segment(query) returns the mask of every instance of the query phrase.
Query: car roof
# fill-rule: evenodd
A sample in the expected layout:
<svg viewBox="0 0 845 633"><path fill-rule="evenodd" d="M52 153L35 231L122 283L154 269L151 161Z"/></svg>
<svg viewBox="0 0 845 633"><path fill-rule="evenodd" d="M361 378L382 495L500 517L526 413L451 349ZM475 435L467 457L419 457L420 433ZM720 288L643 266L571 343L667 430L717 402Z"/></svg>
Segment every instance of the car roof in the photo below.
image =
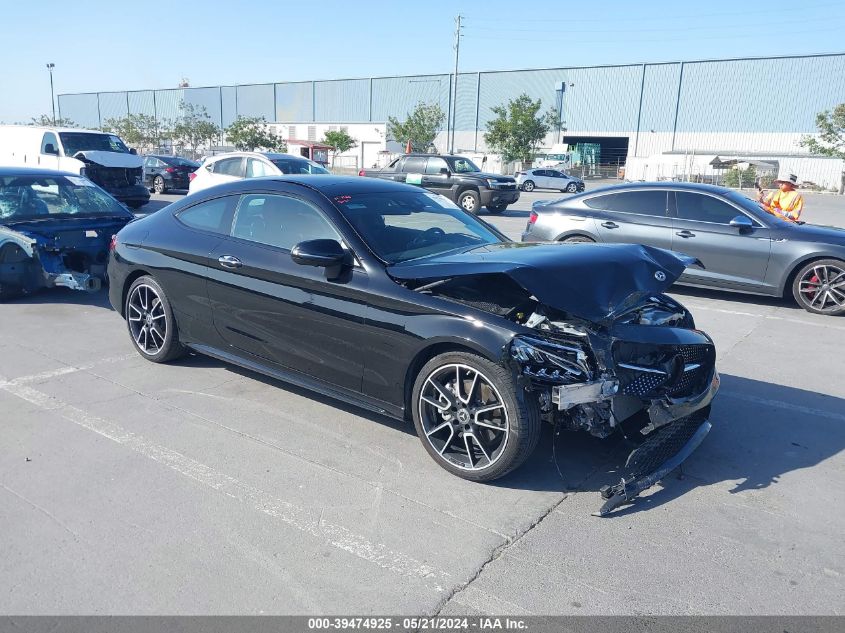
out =
<svg viewBox="0 0 845 633"><path fill-rule="evenodd" d="M79 174L59 170L39 168L22 167L14 166L0 166L0 177L5 176L19 176L23 175L38 176L74 176L79 177Z"/></svg>
<svg viewBox="0 0 845 633"><path fill-rule="evenodd" d="M302 186L321 193L327 197L365 193L408 192L427 192L419 187L384 179L363 177L325 174L309 174L305 175L289 175L248 178L218 185L212 188L216 195L230 193L243 193L251 191L259 191L268 189L267 185L272 183L291 184ZM213 191L209 189L203 191Z"/></svg>
<svg viewBox="0 0 845 633"><path fill-rule="evenodd" d="M236 157L254 157L261 156L272 160L277 159L287 159L304 162L313 162L306 158L286 153L268 152L237 151L239 152L227 152L208 157L206 161L215 161L223 158Z"/></svg>
<svg viewBox="0 0 845 633"><path fill-rule="evenodd" d="M651 182L645 181L643 182L630 182L604 186L567 198L567 201L588 197L603 193L611 193L624 191L651 190L658 189L703 192L724 195L733 191L727 188L713 185L699 183L677 182Z"/></svg>

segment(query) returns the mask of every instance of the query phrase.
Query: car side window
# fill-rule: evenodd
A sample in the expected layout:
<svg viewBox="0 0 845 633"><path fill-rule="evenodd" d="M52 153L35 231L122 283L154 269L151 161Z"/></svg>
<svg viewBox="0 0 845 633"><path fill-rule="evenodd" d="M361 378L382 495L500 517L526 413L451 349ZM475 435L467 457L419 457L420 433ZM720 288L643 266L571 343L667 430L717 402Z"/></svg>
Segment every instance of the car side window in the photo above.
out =
<svg viewBox="0 0 845 633"><path fill-rule="evenodd" d="M615 194L606 197L612 198L606 202L605 210L641 215L665 217L667 209L667 191L653 190L655 191L632 191Z"/></svg>
<svg viewBox="0 0 845 633"><path fill-rule="evenodd" d="M565 176L561 172L552 170L548 170L547 173L550 177L561 178Z"/></svg>
<svg viewBox="0 0 845 633"><path fill-rule="evenodd" d="M41 148L41 154L58 155L58 142L55 134L51 132L46 132L43 137ZM47 145L52 145L52 150L54 151L48 152L47 149Z"/></svg>
<svg viewBox="0 0 845 633"><path fill-rule="evenodd" d="M247 164L246 177L249 178L256 177L260 177L272 175L269 167L261 160L254 158L247 158Z"/></svg>
<svg viewBox="0 0 845 633"><path fill-rule="evenodd" d="M444 159L437 157L429 157L425 170L425 174L440 174L441 169L448 169L448 165Z"/></svg>
<svg viewBox="0 0 845 633"><path fill-rule="evenodd" d="M425 169L427 157L412 156L408 156L405 161L402 168L402 171L408 173L423 173Z"/></svg>
<svg viewBox="0 0 845 633"><path fill-rule="evenodd" d="M176 217L182 223L192 228L223 234L229 234L229 221L230 215L228 211L238 197L235 196L227 196L200 203L178 213Z"/></svg>
<svg viewBox="0 0 845 633"><path fill-rule="evenodd" d="M222 159L214 163L213 168L213 173L238 177L243 177L243 170L242 166L243 160L240 156L236 158L230 158Z"/></svg>
<svg viewBox="0 0 845 633"><path fill-rule="evenodd" d="M729 224L731 220L742 214L737 208L713 196L688 192L676 192L677 214L679 219L691 220L723 224Z"/></svg>
<svg viewBox="0 0 845 633"><path fill-rule="evenodd" d="M258 243L289 250L302 241L317 239L331 239L342 241L341 236L328 220L313 206L299 199L287 196L274 194L252 194L242 196L236 213L231 236Z"/></svg>

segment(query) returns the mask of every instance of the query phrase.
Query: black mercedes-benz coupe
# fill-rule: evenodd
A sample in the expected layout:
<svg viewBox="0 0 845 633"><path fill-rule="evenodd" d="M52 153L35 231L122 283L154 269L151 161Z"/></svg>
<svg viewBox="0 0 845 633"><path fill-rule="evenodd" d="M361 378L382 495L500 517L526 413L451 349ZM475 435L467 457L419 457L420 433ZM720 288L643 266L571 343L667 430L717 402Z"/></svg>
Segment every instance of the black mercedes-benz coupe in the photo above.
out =
<svg viewBox="0 0 845 633"><path fill-rule="evenodd" d="M709 429L708 408L718 386L713 342L695 327L690 312L662 292L695 260L661 249L631 245L514 244L494 228L439 195L408 185L373 179L305 175L250 179L210 188L130 224L114 237L108 269L111 305L125 318L132 341L143 358L165 363L190 349L395 417L412 419L425 449L445 469L469 480L486 481L501 477L523 463L537 445L542 421L604 437L621 432L639 446L628 463L642 476L679 462L695 448ZM634 497L636 477L630 475L608 497Z"/></svg>

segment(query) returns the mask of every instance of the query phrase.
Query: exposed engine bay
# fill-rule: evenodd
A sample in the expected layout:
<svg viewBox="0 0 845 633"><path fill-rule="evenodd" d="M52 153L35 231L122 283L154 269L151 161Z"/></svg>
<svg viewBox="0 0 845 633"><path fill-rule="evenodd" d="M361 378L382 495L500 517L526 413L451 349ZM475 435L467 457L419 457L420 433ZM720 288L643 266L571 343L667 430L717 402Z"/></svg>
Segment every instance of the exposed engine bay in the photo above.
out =
<svg viewBox="0 0 845 633"><path fill-rule="evenodd" d="M559 428L586 432L603 439L619 432L636 447L628 459L622 482L602 492L607 501L598 514L602 516L653 484L683 461L707 435L710 403L719 386L713 341L696 328L691 313L663 292L679 276L684 266L693 264L678 257L674 267L668 251L632 246L632 254L638 247L659 266L637 260L639 270L621 271L612 283L592 277L587 269L579 284L577 263L562 282L550 276L551 270L509 269L503 264L495 271L483 271L422 282L410 279L404 283L415 290L497 315L522 326L525 331L513 337L503 354L502 363L512 369L519 384L537 398L543 420ZM603 284L593 293L596 283Z"/></svg>

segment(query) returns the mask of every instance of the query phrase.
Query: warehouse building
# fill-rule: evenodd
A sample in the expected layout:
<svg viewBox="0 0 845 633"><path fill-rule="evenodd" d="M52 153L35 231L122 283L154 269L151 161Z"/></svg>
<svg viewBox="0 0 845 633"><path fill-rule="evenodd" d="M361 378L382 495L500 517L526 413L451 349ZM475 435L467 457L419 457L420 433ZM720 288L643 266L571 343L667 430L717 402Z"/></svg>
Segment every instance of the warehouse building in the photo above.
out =
<svg viewBox="0 0 845 633"><path fill-rule="evenodd" d="M804 135L816 133L815 115L845 101L845 53L803 56L733 59L460 73L453 93L453 74L409 76L58 95L60 114L82 126L97 128L107 119L137 112L171 120L177 118L184 102L203 107L217 124L225 128L239 115L264 117L285 138L306 143L319 141L326 130L345 126L360 144L345 157L351 164L368 167L399 146L387 138L386 123L390 115L402 119L419 103L437 103L449 116L435 144L442 152L452 145L457 151L483 157L489 150L484 141L485 124L493 117L492 108L525 93L557 112L557 123L543 143L545 153L557 152L562 145L594 149L589 153L589 168L606 171L625 166L628 179L708 179L729 164L769 164L798 173L800 178L828 188L838 188L843 168L841 160L811 157L799 142Z"/></svg>

